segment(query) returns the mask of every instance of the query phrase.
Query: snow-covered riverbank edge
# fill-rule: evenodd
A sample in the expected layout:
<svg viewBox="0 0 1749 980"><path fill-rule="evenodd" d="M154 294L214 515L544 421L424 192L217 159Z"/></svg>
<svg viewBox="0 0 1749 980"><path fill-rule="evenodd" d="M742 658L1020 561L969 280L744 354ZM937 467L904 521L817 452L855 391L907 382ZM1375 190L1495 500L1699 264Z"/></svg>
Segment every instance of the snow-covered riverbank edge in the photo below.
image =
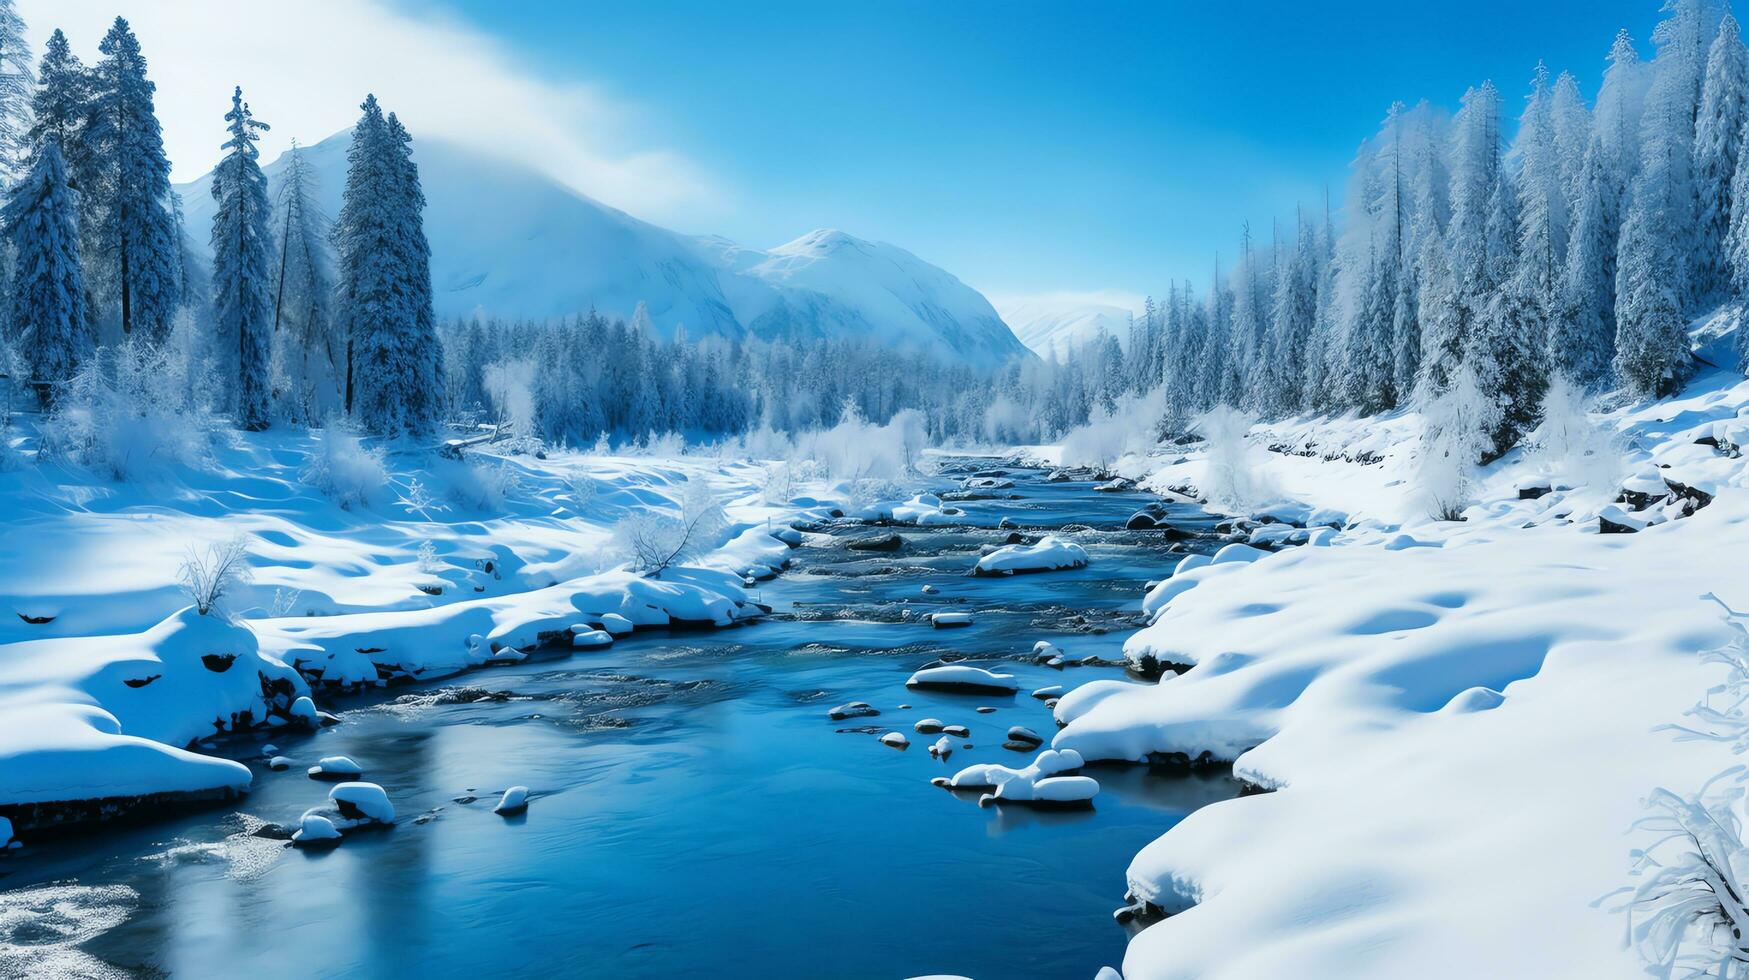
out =
<svg viewBox="0 0 1749 980"><path fill-rule="evenodd" d="M1253 429L1253 473L1278 501L1252 511L1291 522L1341 523L1325 544L1181 570L1147 597L1153 623L1126 642L1126 654L1190 667L1157 686L1100 680L1071 691L1058 703L1055 745L1094 760L1208 759L1233 762L1236 776L1268 791L1200 809L1137 856L1126 874L1134 898L1173 915L1134 937L1125 961L1124 977L1305 976L1643 976L1640 953L1624 944L1625 919L1593 903L1632 881L1629 850L1650 843L1631 829L1655 786L1688 793L1734 761L1726 745L1677 741L1665 730L1724 676L1699 656L1733 639L1711 592L1735 609L1749 608L1740 555L1749 544L1749 481L1729 437L1749 423L1749 383L1723 371L1699 379L1681 397L1610 413L1625 465L1600 488L1518 451L1486 469L1462 523L1428 520L1413 477L1419 419L1410 413L1374 419L1305 420ZM1119 462L1117 471L1151 489L1208 487L1207 458L1197 450ZM1599 534L1603 520L1628 516L1639 532ZM1260 543L1285 526L1261 526Z"/></svg>
<svg viewBox="0 0 1749 980"><path fill-rule="evenodd" d="M887 503L865 499L867 488L794 478L783 465L701 456L515 455L470 451L462 462L425 452L390 453L348 493L313 472L336 456L319 433L225 434L197 466L165 465L120 482L78 467L35 461L0 474L0 722L0 812L19 831L56 822L107 817L135 805L230 798L248 789L249 766L204 752L215 738L239 731L320 726L324 693L438 678L548 650L602 643L633 628L721 628L762 616L757 582L776 574L801 536L788 525L848 509L925 519L940 506L928 497ZM623 569L613 529L628 513L680 513L690 486L705 484L727 519L706 551L652 579ZM243 542L251 575L225 598L233 618L198 615L177 583L186 554L236 539Z"/></svg>

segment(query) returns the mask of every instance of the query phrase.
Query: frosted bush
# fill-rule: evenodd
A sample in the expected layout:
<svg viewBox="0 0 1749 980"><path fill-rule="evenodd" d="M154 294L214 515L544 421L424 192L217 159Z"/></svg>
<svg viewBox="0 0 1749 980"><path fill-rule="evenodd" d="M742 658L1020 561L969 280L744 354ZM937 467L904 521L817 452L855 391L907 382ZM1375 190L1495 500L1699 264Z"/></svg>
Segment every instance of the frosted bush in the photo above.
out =
<svg viewBox="0 0 1749 980"><path fill-rule="evenodd" d="M1626 913L1628 941L1637 945L1652 974L1665 977L1743 978L1749 975L1749 848L1744 845L1742 831L1745 767L1735 765L1715 775L1690 796L1659 787L1643 802L1653 814L1635 823L1635 829L1656 835L1650 844L1632 851L1634 885L1604 898L1616 898L1615 909ZM1706 699L1687 712L1696 723L1664 726L1677 732L1679 740L1696 739L1723 742L1740 754L1749 746L1749 721L1743 713L1749 698L1749 635L1742 616L1726 606L1727 622L1738 634L1730 645L1703 653L1703 660L1728 667L1727 682L1708 691ZM1715 595L1702 596L1724 605Z"/></svg>
<svg viewBox="0 0 1749 980"><path fill-rule="evenodd" d="M854 403L846 401L839 423L830 429L803 433L797 440L797 456L818 463L821 470L832 479L853 481L870 478L889 479L916 472L928 440L926 420L922 413L912 410L897 412L885 426L865 420Z"/></svg>
<svg viewBox="0 0 1749 980"><path fill-rule="evenodd" d="M425 574L435 574L442 570L444 564L438 559L434 542L429 539L422 541L417 551L416 563L419 571Z"/></svg>
<svg viewBox="0 0 1749 980"><path fill-rule="evenodd" d="M66 384L42 429L42 451L45 458L60 459L92 467L120 481L138 477L161 465L196 465L206 460L218 424L203 397L210 386L196 364L172 349L135 339L114 347L99 349Z"/></svg>
<svg viewBox="0 0 1749 980"><path fill-rule="evenodd" d="M582 470L573 469L566 472L565 479L568 493L571 499L573 512L578 515L585 513L598 491L597 481Z"/></svg>
<svg viewBox="0 0 1749 980"><path fill-rule="evenodd" d="M980 431L986 440L997 443L1018 444L1031 442L1038 436L1037 424L1025 405L1005 395L999 395L985 408Z"/></svg>
<svg viewBox="0 0 1749 980"><path fill-rule="evenodd" d="M616 525L613 542L615 550L622 555L631 569L646 576L659 578L664 570L703 555L716 545L727 525L727 517L715 493L703 478L688 479L683 489L678 515L647 508L629 511Z"/></svg>
<svg viewBox="0 0 1749 980"><path fill-rule="evenodd" d="M510 466L478 462L465 462L452 465L448 472L450 483L449 497L459 506L476 511L499 511L520 485L520 479Z"/></svg>
<svg viewBox="0 0 1749 980"><path fill-rule="evenodd" d="M1065 465L1108 470L1127 454L1144 455L1157 447L1160 422L1165 413L1165 393L1162 387L1143 394L1123 396L1112 409L1096 408L1086 424L1070 430L1061 437L1061 462Z"/></svg>
<svg viewBox="0 0 1749 980"><path fill-rule="evenodd" d="M684 436L675 432L646 435L636 451L640 455L659 458L678 458L686 453L687 445Z"/></svg>
<svg viewBox="0 0 1749 980"><path fill-rule="evenodd" d="M1624 454L1613 435L1592 419L1588 411L1589 401L1584 391L1558 373L1551 381L1543 402L1541 421L1530 437L1535 455L1550 474L1562 477L1576 487L1586 487L1613 497L1623 475Z"/></svg>
<svg viewBox="0 0 1749 980"><path fill-rule="evenodd" d="M1466 362L1454 371L1448 389L1422 399L1423 427L1415 476L1428 514L1440 520L1458 520L1475 491L1476 469L1484 454L1492 448L1491 435L1502 417L1499 404L1482 393L1473 369Z"/></svg>
<svg viewBox="0 0 1749 980"><path fill-rule="evenodd" d="M217 610L225 596L236 587L252 579L253 572L248 563L247 541L241 534L225 542L212 544L203 553L190 548L179 572L179 583L184 592L193 602L199 615L208 615Z"/></svg>
<svg viewBox="0 0 1749 980"><path fill-rule="evenodd" d="M301 476L305 484L323 493L345 510L365 506L387 486L388 476L384 463L384 455L380 449L365 446L360 436L337 425L331 424L320 432L315 450L310 457Z"/></svg>
<svg viewBox="0 0 1749 980"><path fill-rule="evenodd" d="M535 395L536 363L531 359L498 361L487 366L482 373L483 387L492 404L499 434L512 452L534 453L543 448L538 429L538 411Z"/></svg>
<svg viewBox="0 0 1749 980"><path fill-rule="evenodd" d="M1201 489L1206 499L1217 507L1232 512L1247 512L1274 497L1256 455L1263 451L1252 445L1247 435L1257 420L1254 415L1221 404L1194 421L1190 430L1205 439L1206 467Z"/></svg>
<svg viewBox="0 0 1749 980"><path fill-rule="evenodd" d="M748 431L739 438L740 454L746 458L756 460L788 460L797 452L795 442L786 434L772 428L769 423L765 422L755 429Z"/></svg>
<svg viewBox="0 0 1749 980"><path fill-rule="evenodd" d="M794 495L794 468L787 462L777 462L765 466L765 477L762 488L762 501L769 505L779 505L787 503Z"/></svg>

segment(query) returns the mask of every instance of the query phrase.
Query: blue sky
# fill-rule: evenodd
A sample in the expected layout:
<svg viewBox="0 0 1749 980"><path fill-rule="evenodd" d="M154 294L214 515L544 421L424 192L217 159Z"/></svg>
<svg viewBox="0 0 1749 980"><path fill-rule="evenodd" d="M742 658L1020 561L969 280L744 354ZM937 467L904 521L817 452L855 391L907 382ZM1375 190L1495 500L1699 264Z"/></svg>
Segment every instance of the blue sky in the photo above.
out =
<svg viewBox="0 0 1749 980"><path fill-rule="evenodd" d="M709 225L681 226L770 246L819 225L902 244L990 293L1113 288L1148 293L1172 275L1205 275L1217 248L1230 255L1244 219L1266 234L1272 215L1290 220L1297 200L1319 206L1326 184L1339 196L1348 157L1395 99L1455 104L1465 86L1492 76L1514 107L1537 59L1575 71L1590 99L1616 28L1627 27L1648 57L1657 0L1528 3L1481 0L1465 4L1264 2L1250 4L981 2L757 3L687 2L596 4L462 0L451 10L517 47L540 73L584 78L639 106L647 140L681 151L711 175L730 203Z"/></svg>

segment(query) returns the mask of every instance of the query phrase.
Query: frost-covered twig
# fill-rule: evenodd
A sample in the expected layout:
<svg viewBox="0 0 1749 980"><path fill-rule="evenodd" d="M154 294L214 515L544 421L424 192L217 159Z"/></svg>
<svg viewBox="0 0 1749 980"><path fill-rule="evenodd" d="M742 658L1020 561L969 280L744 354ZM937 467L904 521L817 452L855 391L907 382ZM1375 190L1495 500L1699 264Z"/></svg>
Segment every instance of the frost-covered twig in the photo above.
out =
<svg viewBox="0 0 1749 980"><path fill-rule="evenodd" d="M181 588L193 601L199 614L207 615L213 612L231 589L252 579L253 573L249 565L246 537L238 535L225 542L210 544L204 555L190 548L180 570L179 577Z"/></svg>
<svg viewBox="0 0 1749 980"><path fill-rule="evenodd" d="M1654 813L1636 822L1633 829L1657 834L1651 845L1632 851L1632 871L1640 883L1599 900L1619 898L1613 909L1627 913L1627 941L1639 948L1653 974L1667 978L1717 977L1721 980L1749 977L1749 882L1749 850L1743 843L1741 814L1749 768L1739 764L1714 775L1695 794L1686 796L1658 787L1644 803ZM1707 691L1707 699L1686 713L1701 720L1699 727L1680 725L1661 726L1678 733L1678 739L1726 742L1738 753L1749 747L1749 723L1743 706L1749 701L1749 634L1742 617L1711 593L1704 595L1726 609L1729 624L1740 634L1730 645L1703 653L1704 661L1728 666L1727 681ZM1727 704L1713 704L1714 696L1727 695Z"/></svg>

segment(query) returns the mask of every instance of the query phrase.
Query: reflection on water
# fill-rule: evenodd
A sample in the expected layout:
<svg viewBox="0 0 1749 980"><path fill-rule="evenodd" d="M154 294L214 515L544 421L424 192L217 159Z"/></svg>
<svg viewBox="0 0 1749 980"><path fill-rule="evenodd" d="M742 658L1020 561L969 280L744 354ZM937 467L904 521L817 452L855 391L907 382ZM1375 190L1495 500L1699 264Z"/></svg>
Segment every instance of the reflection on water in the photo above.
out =
<svg viewBox="0 0 1749 980"><path fill-rule="evenodd" d="M1119 532L1084 535L1094 562L1086 571L979 580L964 574L995 531L910 530L902 551L867 560L835 546L797 551L798 569L761 590L779 617L722 633L636 636L604 652L509 667L342 706L346 723L317 735L273 739L300 767L277 774L257 765L259 740L230 747L257 768L255 789L236 812L215 811L38 846L0 869L0 975L173 975L178 977L459 976L513 972L598 976L814 976L890 978L940 972L987 978L1084 976L1121 959L1125 935L1109 916L1124 891L1123 870L1135 852L1193 809L1237 792L1226 775L1164 776L1128 766L1090 769L1104 789L1090 812L983 807L927 783L974 761L1024 765L1030 757L1000 748L1008 725L1051 731L1050 712L1025 690L1119 675L1110 668L1049 669L1024 660L1034 639L1051 639L1070 654L1117 658L1146 579L1161 576L1174 560L1157 537ZM290 825L328 789L302 776L301 765L335 752L354 756L394 800L401 822L392 830L353 833L333 852L293 852L257 833L263 821ZM969 520L990 529L1005 515L1026 526L1121 525L1138 498L1035 481L1017 487L1027 500L964 502ZM1018 697L908 692L902 682L915 667L944 655L997 659L1025 685ZM938 763L910 725L925 716L971 727L971 746ZM526 816L506 821L489 808L509 784L528 784L535 794ZM977 625L947 634L931 630L921 616L942 607L974 612ZM882 715L831 723L825 709L849 699L871 702ZM896 729L913 736L905 752L879 745L875 735ZM855 576L810 574L818 567L879 569Z"/></svg>

